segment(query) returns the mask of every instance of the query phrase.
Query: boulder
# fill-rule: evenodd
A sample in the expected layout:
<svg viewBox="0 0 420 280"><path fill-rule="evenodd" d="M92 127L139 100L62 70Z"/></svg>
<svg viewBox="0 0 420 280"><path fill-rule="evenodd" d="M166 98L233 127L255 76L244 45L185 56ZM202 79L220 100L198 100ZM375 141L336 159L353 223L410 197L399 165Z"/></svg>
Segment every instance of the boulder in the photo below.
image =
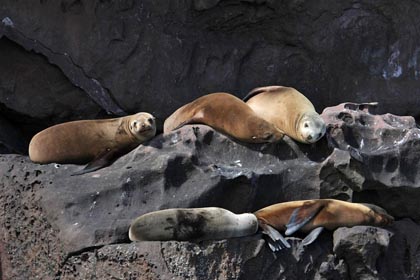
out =
<svg viewBox="0 0 420 280"><path fill-rule="evenodd" d="M377 279L418 279L420 232L420 218L414 202L420 197L418 182L407 180L407 169L418 164L414 158L405 155L418 153L416 134L418 130L411 117L372 114L363 105L348 103L326 109L322 115L328 124L327 136L312 145L296 143L288 137L278 143L268 144L243 144L203 125L188 125L168 134L159 135L118 159L111 166L79 176L69 176L82 166L53 164L41 165L31 163L26 156L0 155L0 203L4 206L0 213L1 234L0 253L3 274L6 279L27 278L34 275L44 278L104 278L115 277L126 278L145 277L151 279L157 275L164 278L219 279L277 279L281 278L296 279L308 278L319 279L358 279L362 277ZM350 201L370 202L379 205L397 218L395 224L384 229L366 226L340 228L333 232L325 231L314 244L305 247L301 246L301 235L288 238L293 248L276 254L271 252L260 234L229 240L198 242L149 242L129 243L127 233L131 220L144 213L165 208L219 206L237 213L251 212L275 203L292 200L328 197ZM373 167L374 159L381 157L385 163L390 155L405 163L394 169ZM398 196L391 199L389 194L398 191Z"/></svg>

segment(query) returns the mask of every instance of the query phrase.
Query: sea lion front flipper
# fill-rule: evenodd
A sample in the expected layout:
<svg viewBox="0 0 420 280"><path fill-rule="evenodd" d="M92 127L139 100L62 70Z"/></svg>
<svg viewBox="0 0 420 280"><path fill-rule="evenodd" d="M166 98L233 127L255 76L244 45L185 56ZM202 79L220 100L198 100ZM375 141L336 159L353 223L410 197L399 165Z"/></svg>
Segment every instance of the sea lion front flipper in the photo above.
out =
<svg viewBox="0 0 420 280"><path fill-rule="evenodd" d="M284 248L290 248L291 246L288 242L276 229L269 225L261 222L259 226L263 229L263 233L267 235L269 238L268 243L271 250L276 251L280 250Z"/></svg>
<svg viewBox="0 0 420 280"><path fill-rule="evenodd" d="M121 150L115 149L110 149L108 148L97 156L82 169L71 174L71 176L80 175L98 170L102 168L110 165L121 152Z"/></svg>
<svg viewBox="0 0 420 280"><path fill-rule="evenodd" d="M324 227L319 227L315 228L303 239L301 244L302 246L306 246L314 242L320 234L323 231Z"/></svg>
<svg viewBox="0 0 420 280"><path fill-rule="evenodd" d="M287 229L285 233L286 235L290 235L297 231L303 227L315 217L323 207L321 204L313 202L309 202L311 203L306 203L300 207L295 209L292 214L287 225L286 226Z"/></svg>

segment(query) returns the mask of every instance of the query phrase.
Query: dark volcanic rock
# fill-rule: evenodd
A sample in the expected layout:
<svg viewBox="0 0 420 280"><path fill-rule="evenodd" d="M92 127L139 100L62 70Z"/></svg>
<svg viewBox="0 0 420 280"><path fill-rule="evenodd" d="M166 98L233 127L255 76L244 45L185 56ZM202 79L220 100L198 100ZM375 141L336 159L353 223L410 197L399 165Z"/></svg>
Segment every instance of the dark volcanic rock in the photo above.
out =
<svg viewBox="0 0 420 280"><path fill-rule="evenodd" d="M298 144L288 138L276 144L244 144L233 140L204 125L189 125L167 135L160 135L117 160L113 165L95 172L77 176L69 175L82 167L74 165L39 165L31 163L25 156L2 155L0 163L1 192L0 203L5 206L0 214L2 271L6 279L33 275L68 278L134 278L139 276L148 278L203 279L213 278L224 279L300 279L304 278L325 279L358 279L365 277L376 279L417 279L420 265L420 239L419 212L414 202L420 197L418 182L406 180L407 168L419 164L405 154L418 154L417 131L412 118L387 115L374 115L353 104L348 104L326 109L323 114L329 128L326 137L314 145ZM237 213L250 212L274 203L292 200L328 197L352 201L373 202L383 207L398 219L394 225L385 229L364 226L338 229L333 233L325 231L316 242L307 247L300 246L300 236L288 238L294 247L278 254L272 254L259 235L225 241L195 243L181 242L156 242L128 244L127 231L132 219L144 213L165 208L219 206ZM389 155L396 158L398 162L407 161L397 169L372 168L372 158L381 157L386 161ZM391 194L398 191L398 196L390 199Z"/></svg>
<svg viewBox="0 0 420 280"><path fill-rule="evenodd" d="M367 114L365 106L349 104L325 110L323 115L329 125L328 137L313 145L297 144L290 140L270 145L245 145L232 140L205 126L187 126L174 133L159 136L116 161L113 165L93 173L75 177L68 176L81 167L72 165L34 165L24 156L0 155L0 244L1 276L6 279L53 278L118 278L269 279L352 279L362 277L386 279L418 279L420 269L419 224L419 131L412 117ZM351 1L198 0L176 1L88 1L84 0L34 1L3 0L0 7L0 152L24 153L30 137L38 130L54 123L75 119L96 117L104 112L117 115L145 110L154 114L160 123L178 107L206 93L220 91L231 92L241 97L254 87L275 84L293 86L309 97L318 110L345 101L380 103L376 112L419 116L420 43L418 34L420 4L414 1L369 0L362 3ZM179 242L127 244L127 230L131 219L146 212L171 207L221 206L236 212L249 212L280 201L328 197L352 201L373 202L385 208L398 219L395 225L386 229L360 227L323 233L317 242L306 248L299 247L300 238L290 238L294 249L273 255L259 236L225 241L198 243Z"/></svg>
<svg viewBox="0 0 420 280"><path fill-rule="evenodd" d="M94 118L102 111L83 91L73 85L63 74L60 69L50 64L45 57L27 51L17 44L3 37L0 41L0 85L0 142L9 147L9 152L22 153L27 153L27 146L33 134L51 125L69 120ZM7 130L3 129L6 121L8 123ZM0 26L0 37L2 35Z"/></svg>
<svg viewBox="0 0 420 280"><path fill-rule="evenodd" d="M328 126L328 142L330 146L342 150L347 150L354 160L353 166L359 166L358 171L363 178L359 185L353 183L354 196L353 201L375 202L383 206L394 215L398 217L410 217L418 221L420 220L420 211L418 211L418 192L420 188L420 178L418 170L420 170L420 131L417 127L414 118L409 116L398 116L390 114L380 115L371 114L368 110L374 110L371 105L361 105L349 103L344 103L335 107L326 108L322 115Z"/></svg>
<svg viewBox="0 0 420 280"><path fill-rule="evenodd" d="M420 4L414 1L409 2L388 0L357 2L344 0L323 2L259 0L236 1L218 0L158 1L151 0L141 1L124 0L118 1L25 1L3 0L0 9L1 26L0 37L4 36L28 49L46 56L51 63L57 65L73 84L81 88L105 111L118 114L123 112L150 111L161 121L181 105L209 92L228 91L242 97L254 87L273 84L293 86L308 96L319 110L346 101L365 102L378 101L382 103L381 112L419 116L420 98L419 38L418 34Z"/></svg>

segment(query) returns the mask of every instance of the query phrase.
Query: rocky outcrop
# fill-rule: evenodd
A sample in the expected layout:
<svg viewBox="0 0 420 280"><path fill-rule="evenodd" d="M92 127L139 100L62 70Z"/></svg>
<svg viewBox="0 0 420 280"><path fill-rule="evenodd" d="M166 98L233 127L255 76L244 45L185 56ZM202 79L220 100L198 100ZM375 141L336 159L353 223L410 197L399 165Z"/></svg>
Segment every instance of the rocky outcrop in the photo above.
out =
<svg viewBox="0 0 420 280"><path fill-rule="evenodd" d="M0 156L0 203L4 206L0 213L1 234L0 253L3 277L7 279L26 279L36 275L41 278L95 278L194 279L299 279L303 277L318 279L415 279L419 277L420 257L420 217L415 202L420 196L420 185L416 179L417 154L420 140L413 118L369 113L369 106L344 104L324 110L322 115L328 125L327 136L313 145L300 144L288 139L275 144L243 144L227 137L204 125L189 125L167 135L160 135L117 160L113 165L95 172L77 176L69 175L82 167L74 165L39 165L31 163L26 156L6 155ZM394 225L385 229L366 226L340 228L333 232L324 232L316 242L306 247L300 246L301 236L291 237L292 249L275 254L271 252L260 234L244 238L196 243L182 242L151 242L129 243L127 232L131 220L141 214L165 208L219 206L237 213L250 212L274 203L292 200L329 197L352 201L374 202L396 217ZM387 163L392 156L395 160L394 169Z"/></svg>
<svg viewBox="0 0 420 280"><path fill-rule="evenodd" d="M15 107L20 94L32 94L38 98L49 97L52 108L63 107L59 100L65 96L70 96L71 110L82 111L89 105L89 113L96 111L93 102L102 110L114 114L133 113L139 111L149 111L158 118L159 124L177 108L206 93L221 91L227 91L242 97L254 87L277 84L295 87L312 100L318 110L346 101L363 102L380 101L382 113L419 116L420 104L418 82L420 75L418 30L420 6L415 2L385 0L321 2L258 0L237 1L215 0L161 1L145 0L97 1L75 0L45 1L25 1L3 0L0 9L0 37L13 41L15 50L26 49L45 57L54 69L58 67L74 87L64 93L60 90L31 90L32 81L25 71L14 71L19 88L10 88L8 82L0 81L0 104L5 104L7 108L31 117L46 113L41 103L21 111ZM52 70L45 70L43 84L53 84L56 79ZM9 67L0 67L0 77L10 76ZM15 69L18 60L13 52L8 65ZM63 111L57 110L51 118L56 119ZM70 113L67 120L75 116Z"/></svg>

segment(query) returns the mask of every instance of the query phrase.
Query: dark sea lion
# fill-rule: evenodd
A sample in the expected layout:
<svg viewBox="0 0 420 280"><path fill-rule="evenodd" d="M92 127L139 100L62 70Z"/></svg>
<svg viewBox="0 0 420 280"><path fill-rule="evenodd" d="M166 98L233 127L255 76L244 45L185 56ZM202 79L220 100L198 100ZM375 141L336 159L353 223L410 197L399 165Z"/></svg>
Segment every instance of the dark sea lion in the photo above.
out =
<svg viewBox="0 0 420 280"><path fill-rule="evenodd" d="M188 124L203 124L208 125L218 131L244 142L254 143L273 142L279 141L284 135L281 130L277 129L274 125L257 116L251 108L238 98L228 93L213 93L201 97L181 107L165 120L164 125L164 134Z"/></svg>
<svg viewBox="0 0 420 280"><path fill-rule="evenodd" d="M351 227L359 225L385 226L391 224L394 220L393 216L388 215L386 211L380 207L372 204L354 203L331 199L316 199L312 200L306 200L285 202L272 205L259 210L254 213L258 219L259 225L270 238L269 242L270 248L275 251L290 246L284 239L278 231L285 232L286 235L290 235L299 230L305 232L312 232L302 241L302 245L308 245L316 239L323 229L333 230L339 227Z"/></svg>
<svg viewBox="0 0 420 280"><path fill-rule="evenodd" d="M324 121L316 111L312 103L301 93L295 89L290 87L274 86L267 86L254 89L243 99L254 111L260 117L273 124L287 135L292 138L300 142L309 144L317 141L326 133L326 125Z"/></svg>
<svg viewBox="0 0 420 280"><path fill-rule="evenodd" d="M224 209L215 207L210 207L206 208L183 208L162 210L148 213L136 218L132 223L129 230L129 238L133 241L161 241L176 240L180 241L195 240L214 240L253 235L258 229L257 218L252 214L242 214L238 215Z"/></svg>
<svg viewBox="0 0 420 280"><path fill-rule="evenodd" d="M85 168L72 175L77 175L97 170L110 164L114 160L120 156L132 150L140 144L153 137L156 132L155 119L151 114L143 112L124 117L111 119L74 121L55 125L44 130L35 135L32 139L29 146L29 156L32 161L38 163L63 163L84 164L89 163Z"/></svg>

